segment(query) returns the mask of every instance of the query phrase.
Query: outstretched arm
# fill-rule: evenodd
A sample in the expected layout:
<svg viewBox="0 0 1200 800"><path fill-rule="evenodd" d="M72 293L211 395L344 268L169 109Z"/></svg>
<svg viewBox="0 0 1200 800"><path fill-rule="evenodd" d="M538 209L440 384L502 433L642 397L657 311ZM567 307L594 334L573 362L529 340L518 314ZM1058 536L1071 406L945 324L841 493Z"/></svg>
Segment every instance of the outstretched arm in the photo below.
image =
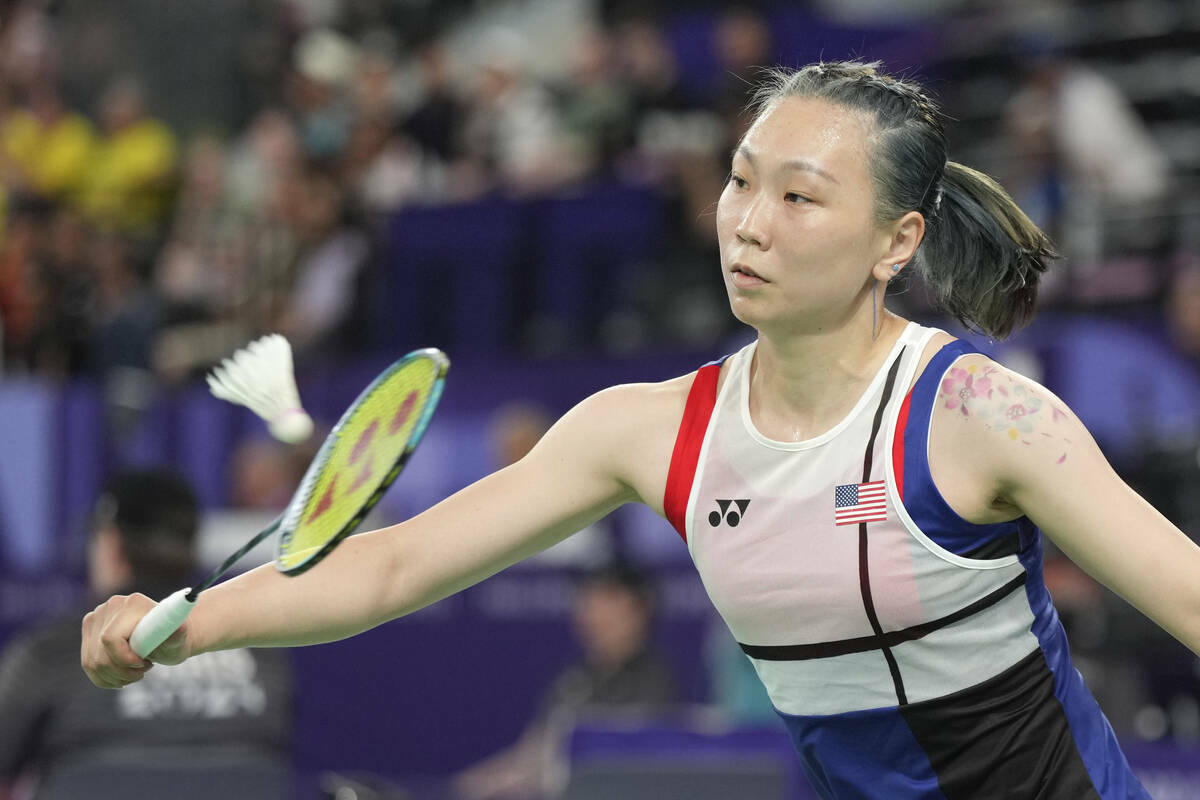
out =
<svg viewBox="0 0 1200 800"><path fill-rule="evenodd" d="M995 497L1030 517L1073 562L1132 604L1193 651L1200 654L1200 548L1118 477L1083 424L1061 400L1036 382L1001 367L983 356L972 355L959 360L943 382L943 396L953 395L962 402L939 403L935 411L935 426L962 436L957 446L975 461L970 469Z"/></svg>
<svg viewBox="0 0 1200 800"><path fill-rule="evenodd" d="M183 629L152 654L152 660L172 664L199 652L245 646L286 646L312 644L344 638L431 604L569 536L626 502L661 495L674 434L682 410L684 383L621 385L593 395L562 417L524 459L471 485L414 518L396 526L350 537L314 569L292 579L267 564L203 593ZM127 645L132 630L154 603L138 595L112 599L84 619L82 664L96 685L114 689L140 678L145 666Z"/></svg>

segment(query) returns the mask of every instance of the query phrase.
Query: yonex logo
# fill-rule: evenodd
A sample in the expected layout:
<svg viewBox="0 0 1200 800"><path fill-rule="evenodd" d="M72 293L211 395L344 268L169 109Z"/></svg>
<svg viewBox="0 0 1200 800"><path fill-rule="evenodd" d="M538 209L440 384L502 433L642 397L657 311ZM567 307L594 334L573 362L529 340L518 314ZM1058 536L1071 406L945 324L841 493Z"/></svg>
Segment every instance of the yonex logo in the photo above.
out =
<svg viewBox="0 0 1200 800"><path fill-rule="evenodd" d="M734 500L724 499L716 499L716 503L719 509L709 513L708 520L712 527L719 527L723 519L731 527L736 527L744 517L751 499L738 499ZM737 509L730 509L731 504L736 504Z"/></svg>

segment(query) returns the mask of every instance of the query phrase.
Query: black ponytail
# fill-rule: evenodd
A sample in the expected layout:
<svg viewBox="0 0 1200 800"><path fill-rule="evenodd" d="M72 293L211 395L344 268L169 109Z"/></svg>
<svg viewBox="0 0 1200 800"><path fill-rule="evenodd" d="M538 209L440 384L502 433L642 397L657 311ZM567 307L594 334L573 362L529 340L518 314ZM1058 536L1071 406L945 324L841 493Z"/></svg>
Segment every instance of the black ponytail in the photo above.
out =
<svg viewBox="0 0 1200 800"><path fill-rule="evenodd" d="M947 162L941 184L940 207L928 218L925 237L917 252L915 267L930 287L941 307L965 325L997 338L1004 338L1031 320L1034 314L1038 282L1051 260L1059 258L1047 236L1026 215L998 183L985 174L955 162Z"/></svg>
<svg viewBox="0 0 1200 800"><path fill-rule="evenodd" d="M1001 339L1033 317L1038 281L1050 261L1058 257L1049 240L992 178L947 159L943 114L917 83L882 74L880 62L847 61L813 64L797 70L769 69L751 104L756 117L787 96L819 98L862 113L877 129L869 166L876 187L875 220L884 225L915 209L926 218L926 234L916 253L914 264L943 308L966 326Z"/></svg>

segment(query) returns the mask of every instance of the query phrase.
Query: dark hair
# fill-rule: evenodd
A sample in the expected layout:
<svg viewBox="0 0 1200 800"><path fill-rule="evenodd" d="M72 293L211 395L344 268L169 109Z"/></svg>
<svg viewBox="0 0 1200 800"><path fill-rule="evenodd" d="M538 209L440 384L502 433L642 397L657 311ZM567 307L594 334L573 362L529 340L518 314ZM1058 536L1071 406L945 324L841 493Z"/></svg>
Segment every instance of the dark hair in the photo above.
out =
<svg viewBox="0 0 1200 800"><path fill-rule="evenodd" d="M151 469L118 473L109 480L97 504L98 521L110 523L116 528L136 584L180 583L188 578L194 565L194 545L199 519L198 503L192 488L181 476L167 470Z"/></svg>
<svg viewBox="0 0 1200 800"><path fill-rule="evenodd" d="M750 104L756 118L786 97L818 98L865 114L875 126L868 162L876 189L875 218L881 224L896 220L909 211L919 211L926 220L926 233L912 263L931 288L939 304L966 326L1001 339L1033 318L1038 279L1052 259L1059 258L1047 236L1026 216L1000 185L985 174L948 160L943 114L917 83L880 73L881 62L846 61L812 64L797 70L768 69Z"/></svg>

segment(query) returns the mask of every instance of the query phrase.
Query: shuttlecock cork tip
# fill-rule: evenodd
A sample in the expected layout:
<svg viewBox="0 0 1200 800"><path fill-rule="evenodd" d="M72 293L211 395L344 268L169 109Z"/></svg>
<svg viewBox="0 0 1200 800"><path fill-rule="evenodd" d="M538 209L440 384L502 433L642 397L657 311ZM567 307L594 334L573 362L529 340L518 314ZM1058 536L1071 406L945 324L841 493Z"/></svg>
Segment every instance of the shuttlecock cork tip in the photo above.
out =
<svg viewBox="0 0 1200 800"><path fill-rule="evenodd" d="M312 434L314 427L313 422L309 415L301 409L297 408L286 411L271 421L268 426L270 432L275 438L290 444L298 444L308 439Z"/></svg>

